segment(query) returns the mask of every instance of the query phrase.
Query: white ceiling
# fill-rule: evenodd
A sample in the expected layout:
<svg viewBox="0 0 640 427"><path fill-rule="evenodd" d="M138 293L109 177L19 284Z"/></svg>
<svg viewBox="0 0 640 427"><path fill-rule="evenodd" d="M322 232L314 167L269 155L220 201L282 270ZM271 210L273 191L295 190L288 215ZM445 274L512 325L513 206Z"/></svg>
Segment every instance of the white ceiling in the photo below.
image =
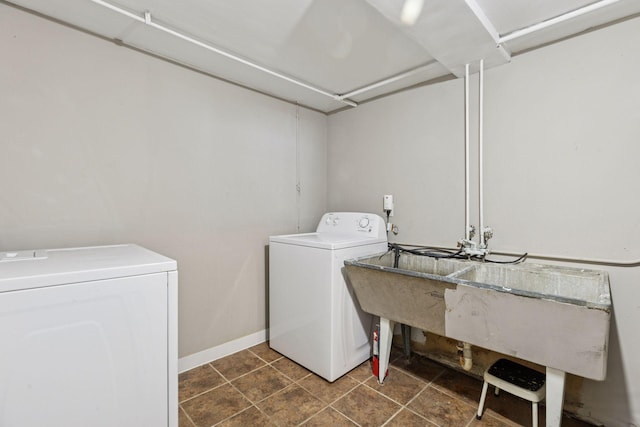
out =
<svg viewBox="0 0 640 427"><path fill-rule="evenodd" d="M1 0L6 3L15 4L126 45L164 57L237 84L324 112L330 112L405 88L440 78L461 77L468 62L473 73L482 58L486 68L508 63L514 54L632 16L640 14L640 0L426 0L414 25L403 24L400 17L405 0L52 0ZM546 20L551 26L523 35L517 33L523 29L533 29ZM187 36L201 44L186 41L180 36Z"/></svg>

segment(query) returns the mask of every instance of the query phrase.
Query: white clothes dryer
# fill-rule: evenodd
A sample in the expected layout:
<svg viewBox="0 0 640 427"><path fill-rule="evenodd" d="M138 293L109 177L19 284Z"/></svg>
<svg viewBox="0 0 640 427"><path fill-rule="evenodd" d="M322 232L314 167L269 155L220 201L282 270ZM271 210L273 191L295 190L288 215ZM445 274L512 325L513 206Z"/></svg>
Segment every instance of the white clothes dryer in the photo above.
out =
<svg viewBox="0 0 640 427"><path fill-rule="evenodd" d="M34 427L39 426L91 427L178 426L177 262L136 245L114 245L98 247L0 252L0 395L0 426Z"/></svg>
<svg viewBox="0 0 640 427"><path fill-rule="evenodd" d="M269 237L269 338L271 348L331 382L343 375L369 358L371 348L372 316L360 310L356 297L343 275L344 260L387 251L386 227L384 221L380 216L368 213L338 212L324 214L320 221L316 232Z"/></svg>

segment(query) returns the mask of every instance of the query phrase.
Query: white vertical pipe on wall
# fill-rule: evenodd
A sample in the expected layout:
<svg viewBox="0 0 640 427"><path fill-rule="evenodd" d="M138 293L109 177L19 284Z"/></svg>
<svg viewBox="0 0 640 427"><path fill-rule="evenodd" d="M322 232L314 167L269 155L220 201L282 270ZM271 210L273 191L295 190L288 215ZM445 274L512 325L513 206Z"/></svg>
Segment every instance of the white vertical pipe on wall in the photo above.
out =
<svg viewBox="0 0 640 427"><path fill-rule="evenodd" d="M479 213L479 223L480 243L481 247L485 246L484 225L484 211L483 204L484 206L483 183L483 85L484 61L480 60L479 77L479 112L478 135L478 167Z"/></svg>
<svg viewBox="0 0 640 427"><path fill-rule="evenodd" d="M297 222L296 229L299 234L301 227L301 170L300 172L301 164L301 153L299 133L300 133L300 122L299 105L296 105L296 114L295 118L296 122L295 127L295 132L296 162L295 166L296 172L296 210Z"/></svg>
<svg viewBox="0 0 640 427"><path fill-rule="evenodd" d="M469 64L465 64L464 92L465 104L465 178L465 239L470 240L470 220L469 209L470 211L469 202L469 129Z"/></svg>

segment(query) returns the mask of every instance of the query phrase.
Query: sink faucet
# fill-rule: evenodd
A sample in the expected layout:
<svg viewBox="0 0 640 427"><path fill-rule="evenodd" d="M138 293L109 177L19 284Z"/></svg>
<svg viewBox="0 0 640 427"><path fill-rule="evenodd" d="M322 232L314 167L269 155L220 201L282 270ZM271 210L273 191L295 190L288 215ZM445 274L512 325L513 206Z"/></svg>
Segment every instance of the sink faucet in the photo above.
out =
<svg viewBox="0 0 640 427"><path fill-rule="evenodd" d="M474 225L469 225L468 239L462 239L458 241L458 245L464 254L470 257L473 256L478 256L484 258L489 253L488 246L488 240L493 237L493 230L489 227L484 227L481 231L480 241L479 243L473 240L476 230Z"/></svg>

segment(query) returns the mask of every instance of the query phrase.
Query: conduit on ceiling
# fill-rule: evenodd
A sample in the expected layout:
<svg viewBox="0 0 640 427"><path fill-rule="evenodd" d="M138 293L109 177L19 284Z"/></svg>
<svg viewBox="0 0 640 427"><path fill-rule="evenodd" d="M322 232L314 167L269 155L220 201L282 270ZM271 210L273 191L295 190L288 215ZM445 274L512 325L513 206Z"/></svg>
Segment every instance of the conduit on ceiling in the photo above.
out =
<svg viewBox="0 0 640 427"><path fill-rule="evenodd" d="M138 13L131 12L103 0L89 0L92 2L139 22L198 46L207 50L296 85L325 96L349 106L355 107L359 104L349 99L349 98L412 76L435 64L437 60L430 62L344 94L333 93L266 67L254 62L231 53L212 44L203 42L191 37L180 31L165 26L153 21L150 12ZM618 2L621 0L599 0L594 3L527 27L513 31L504 35L491 34L496 41L496 46L504 50L503 44L516 39L578 17ZM484 25L491 24L477 6L473 0L465 0L470 8L476 16Z"/></svg>
<svg viewBox="0 0 640 427"><path fill-rule="evenodd" d="M549 27L578 17L618 2L621 0L601 0L583 7L544 21L528 27L513 31L505 35L501 35L497 42L500 44L510 41Z"/></svg>
<svg viewBox="0 0 640 427"><path fill-rule="evenodd" d="M90 0L93 2L142 23L193 44L263 72L297 85L315 92L326 96L350 106L357 107L357 103L348 99L344 95L334 94L294 78L278 72L228 52L222 49L212 45L195 39L185 34L154 22L149 11L144 11L144 17L140 16L101 0Z"/></svg>

